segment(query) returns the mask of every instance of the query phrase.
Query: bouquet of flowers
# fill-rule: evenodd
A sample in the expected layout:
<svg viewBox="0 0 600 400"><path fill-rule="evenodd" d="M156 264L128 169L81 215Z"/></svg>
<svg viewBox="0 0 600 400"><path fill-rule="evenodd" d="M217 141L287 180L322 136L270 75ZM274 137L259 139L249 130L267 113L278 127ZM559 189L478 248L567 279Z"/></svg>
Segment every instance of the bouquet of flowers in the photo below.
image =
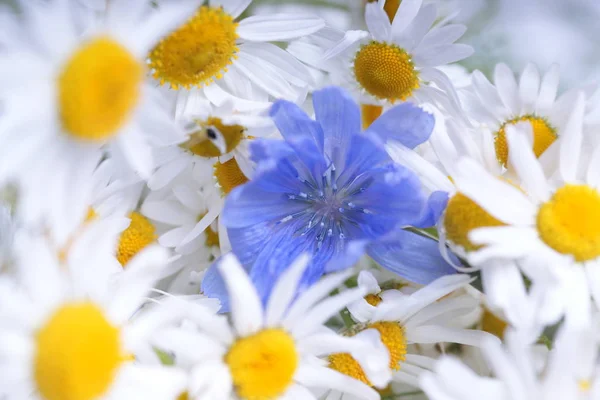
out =
<svg viewBox="0 0 600 400"><path fill-rule="evenodd" d="M23 0L0 8L0 400L305 400L320 399L543 400L600 399L599 339L600 271L600 97L595 85L562 88L558 65L542 70L532 63L516 73L502 62L484 72L463 67L475 50L461 39L467 30L448 3L418 0L374 0L311 5L252 4L252 0ZM327 14L344 7L344 19Z"/></svg>

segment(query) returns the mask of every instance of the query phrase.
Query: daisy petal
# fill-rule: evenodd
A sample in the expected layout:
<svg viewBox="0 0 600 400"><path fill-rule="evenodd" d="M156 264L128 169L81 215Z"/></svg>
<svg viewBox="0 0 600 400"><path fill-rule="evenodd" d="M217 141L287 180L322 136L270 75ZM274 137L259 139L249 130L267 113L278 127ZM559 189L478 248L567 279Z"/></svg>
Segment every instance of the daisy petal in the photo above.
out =
<svg viewBox="0 0 600 400"><path fill-rule="evenodd" d="M324 20L316 16L288 14L276 14L272 15L258 15L246 18L240 22L236 33L243 39L250 41L283 41L297 38L309 35L316 32L326 26Z"/></svg>

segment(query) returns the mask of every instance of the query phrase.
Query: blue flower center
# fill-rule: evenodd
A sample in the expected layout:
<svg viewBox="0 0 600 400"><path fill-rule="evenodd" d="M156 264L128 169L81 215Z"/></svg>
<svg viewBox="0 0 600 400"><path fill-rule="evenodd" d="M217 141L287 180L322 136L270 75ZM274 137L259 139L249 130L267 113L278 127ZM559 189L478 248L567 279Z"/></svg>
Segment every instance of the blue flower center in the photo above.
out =
<svg viewBox="0 0 600 400"><path fill-rule="evenodd" d="M282 218L278 223L284 223L296 220L297 228L295 233L301 236L311 236L315 238L318 249L327 238L344 239L353 238L360 230L361 215L370 214L369 210L356 204L356 196L367 190L373 179L368 173L350 180L339 178L333 164L322 176L322 180L318 182L311 178L307 179L300 177L301 189L294 193L286 193L287 199L305 204L305 208L298 212Z"/></svg>

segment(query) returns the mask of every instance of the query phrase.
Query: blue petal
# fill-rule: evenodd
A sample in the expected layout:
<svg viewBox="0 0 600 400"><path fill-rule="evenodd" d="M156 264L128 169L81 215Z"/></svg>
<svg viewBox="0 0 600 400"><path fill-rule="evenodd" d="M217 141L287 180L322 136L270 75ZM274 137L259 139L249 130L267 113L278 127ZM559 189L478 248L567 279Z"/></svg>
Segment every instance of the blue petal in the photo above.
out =
<svg viewBox="0 0 600 400"><path fill-rule="evenodd" d="M347 213L348 219L359 226L362 232L360 237L365 238L377 239L395 229L398 225L403 226L410 224L419 216L426 204L426 198L422 190L422 185L414 173L399 165L389 164L389 165L375 169L368 175L364 175L371 180L366 190L360 191L346 199L355 206L357 211L351 211ZM366 186L366 181L364 185L359 179L353 185L358 186Z"/></svg>
<svg viewBox="0 0 600 400"><path fill-rule="evenodd" d="M313 93L313 102L316 118L322 127L324 134L325 153L339 170L344 165L351 138L360 133L361 125L360 109L348 93L342 89L337 87L327 87Z"/></svg>
<svg viewBox="0 0 600 400"><path fill-rule="evenodd" d="M293 185L294 181L288 182L276 171L267 177L248 182L232 191L226 199L222 213L223 223L227 228L238 228L250 226L259 223L271 221L274 223L288 216L293 215L307 209L308 205L302 202L289 200L288 193L298 193Z"/></svg>
<svg viewBox="0 0 600 400"><path fill-rule="evenodd" d="M343 251L337 253L326 263L324 271L327 273L340 271L351 267L357 263L361 257L365 254L367 245L371 242L364 240L354 240L347 243L346 244Z"/></svg>
<svg viewBox="0 0 600 400"><path fill-rule="evenodd" d="M230 312L229 295L226 286L217 266L220 259L218 259L209 267L204 276L201 283L201 292L208 297L218 299L221 304L221 308L219 309L219 313Z"/></svg>
<svg viewBox="0 0 600 400"><path fill-rule="evenodd" d="M339 187L343 186L348 182L360 175L377 167L383 165L391 164L392 161L386 151L374 141L369 138L358 134L351 138L345 161L344 168L338 172L339 176L337 182Z"/></svg>
<svg viewBox="0 0 600 400"><path fill-rule="evenodd" d="M413 148L429 139L433 129L435 120L433 115L412 104L407 102L390 109L372 123L365 133L378 137L384 143L391 139L398 141L408 148Z"/></svg>
<svg viewBox="0 0 600 400"><path fill-rule="evenodd" d="M288 101L280 100L273 105L270 112L271 117L287 143L296 153L304 165L313 176L320 177L326 168L327 164L323 155L323 132L320 125L315 121L309 118L307 114L297 105Z"/></svg>
<svg viewBox="0 0 600 400"><path fill-rule="evenodd" d="M371 244L367 249L367 253L377 262L382 266L387 269L410 281L420 284L427 284L442 276L456 273L456 270L444 260L440 253L437 241L403 230L399 230L385 240ZM452 255L458 265L459 261Z"/></svg>
<svg viewBox="0 0 600 400"><path fill-rule="evenodd" d="M258 168L260 168L261 164L271 165L273 161L275 161L289 157L294 155L294 150L285 141L272 139L258 139L252 141L250 144L251 159L256 163Z"/></svg>
<svg viewBox="0 0 600 400"><path fill-rule="evenodd" d="M447 192L441 191L436 191L431 194L428 199L424 209L419 217L416 221L410 223L410 225L420 228L427 228L436 225L439 219L445 210L449 197Z"/></svg>
<svg viewBox="0 0 600 400"><path fill-rule="evenodd" d="M227 231L232 250L239 260L241 264L248 266L252 265L269 240L272 239L274 231L273 224L267 222L248 226L243 228L228 228Z"/></svg>

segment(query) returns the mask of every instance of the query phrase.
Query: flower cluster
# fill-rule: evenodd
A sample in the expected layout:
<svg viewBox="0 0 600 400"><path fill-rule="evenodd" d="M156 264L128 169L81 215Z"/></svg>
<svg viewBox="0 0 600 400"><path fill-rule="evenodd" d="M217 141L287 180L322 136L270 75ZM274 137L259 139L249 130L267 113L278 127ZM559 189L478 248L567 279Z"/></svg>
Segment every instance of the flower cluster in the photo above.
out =
<svg viewBox="0 0 600 400"><path fill-rule="evenodd" d="M0 400L213 400L412 399L583 400L600 399L600 175L600 97L594 85L561 90L557 65L543 73L531 63L517 76L505 63L496 65L490 77L455 64L471 56L474 49L459 41L468 28L430 0L371 0L351 5L352 23L336 24L307 5L285 11L250 0L18 0L14 7L0 8Z"/></svg>

